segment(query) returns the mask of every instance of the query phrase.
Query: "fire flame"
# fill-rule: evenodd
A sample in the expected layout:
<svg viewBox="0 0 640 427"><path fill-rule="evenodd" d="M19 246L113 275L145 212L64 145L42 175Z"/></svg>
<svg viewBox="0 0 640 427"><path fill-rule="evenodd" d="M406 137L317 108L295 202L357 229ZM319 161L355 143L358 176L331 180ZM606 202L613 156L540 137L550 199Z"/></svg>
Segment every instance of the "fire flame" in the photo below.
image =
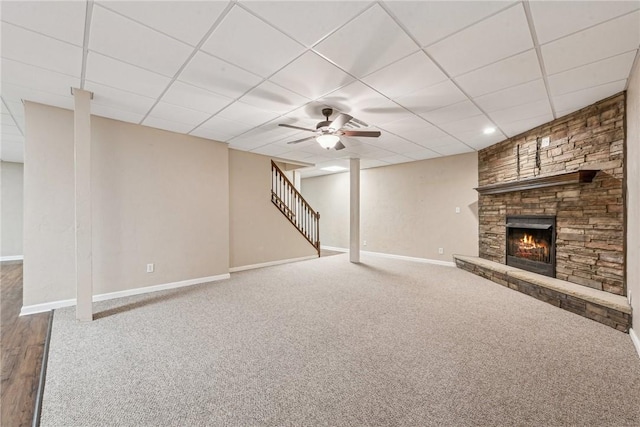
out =
<svg viewBox="0 0 640 427"><path fill-rule="evenodd" d="M522 239L520 239L520 247L524 249L533 249L539 247L537 243L534 239L532 235L529 235L525 233Z"/></svg>

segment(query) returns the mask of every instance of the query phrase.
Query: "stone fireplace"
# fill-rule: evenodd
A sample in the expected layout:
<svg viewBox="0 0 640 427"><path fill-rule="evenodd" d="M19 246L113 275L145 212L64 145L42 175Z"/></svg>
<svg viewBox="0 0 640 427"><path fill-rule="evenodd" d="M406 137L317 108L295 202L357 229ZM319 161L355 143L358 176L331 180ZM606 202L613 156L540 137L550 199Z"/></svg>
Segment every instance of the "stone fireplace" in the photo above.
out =
<svg viewBox="0 0 640 427"><path fill-rule="evenodd" d="M506 264L518 268L551 277L555 277L555 216L508 216L506 222L506 255Z"/></svg>
<svg viewBox="0 0 640 427"><path fill-rule="evenodd" d="M515 261L521 268L534 258L552 257L534 268L547 264L546 271L536 272L569 282L619 295L626 295L625 274L624 162L625 144L625 93L620 93L576 112L479 151L479 254L481 258L506 265ZM553 239L544 236L549 227L530 230L524 237L522 218L547 217L554 218L551 230ZM548 251L541 247L551 244ZM519 253L517 243L522 240Z"/></svg>

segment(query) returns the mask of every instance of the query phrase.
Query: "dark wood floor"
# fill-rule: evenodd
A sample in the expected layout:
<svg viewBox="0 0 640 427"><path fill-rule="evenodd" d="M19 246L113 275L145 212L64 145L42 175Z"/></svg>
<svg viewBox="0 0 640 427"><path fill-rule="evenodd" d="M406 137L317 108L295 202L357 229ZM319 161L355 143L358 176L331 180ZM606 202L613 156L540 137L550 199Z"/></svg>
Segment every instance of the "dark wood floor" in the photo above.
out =
<svg viewBox="0 0 640 427"><path fill-rule="evenodd" d="M0 346L1 350L0 419L0 426L30 426L32 421L39 377L46 335L50 313L46 313L19 317L23 294L22 285L23 275L22 262L4 262L0 264L1 276L0 295L1 307Z"/></svg>

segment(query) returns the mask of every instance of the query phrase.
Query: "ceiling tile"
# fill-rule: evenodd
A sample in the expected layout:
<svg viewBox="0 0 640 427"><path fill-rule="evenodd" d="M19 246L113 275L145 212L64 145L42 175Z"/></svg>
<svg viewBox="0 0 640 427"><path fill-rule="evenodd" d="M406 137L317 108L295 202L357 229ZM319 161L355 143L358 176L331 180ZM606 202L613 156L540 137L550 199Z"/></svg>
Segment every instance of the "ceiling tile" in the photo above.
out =
<svg viewBox="0 0 640 427"><path fill-rule="evenodd" d="M427 46L472 24L508 6L509 2L495 1L412 1L388 1L387 6L419 42L423 46Z"/></svg>
<svg viewBox="0 0 640 427"><path fill-rule="evenodd" d="M537 79L543 78L535 49L532 49L527 51L459 76L454 79L463 90L471 97L475 97Z"/></svg>
<svg viewBox="0 0 640 427"><path fill-rule="evenodd" d="M179 81L175 81L169 88L163 96L162 100L172 104L199 111L205 112L210 115L215 113L231 103L232 99Z"/></svg>
<svg viewBox="0 0 640 427"><path fill-rule="evenodd" d="M584 29L640 8L640 2L636 1L591 1L586 8L584 2L574 1L530 1L530 7L538 42L543 44Z"/></svg>
<svg viewBox="0 0 640 427"><path fill-rule="evenodd" d="M201 49L238 66L262 76L267 77L284 66L304 51L304 47L241 8L236 6L227 15L205 43Z"/></svg>
<svg viewBox="0 0 640 427"><path fill-rule="evenodd" d="M395 133L401 133L407 131L417 130L436 129L435 127L423 119L414 115L404 119L386 123L380 127L386 130Z"/></svg>
<svg viewBox="0 0 640 427"><path fill-rule="evenodd" d="M418 149L420 150L404 154L408 157L414 160L424 160L433 158L440 157L440 154L430 149L426 148L425 148Z"/></svg>
<svg viewBox="0 0 640 427"><path fill-rule="evenodd" d="M395 155L379 159L386 162L390 164L396 164L410 162L415 161L415 159L399 154L395 154Z"/></svg>
<svg viewBox="0 0 640 427"><path fill-rule="evenodd" d="M2 21L11 23L78 46L83 46L86 9L86 3L78 1L2 1L0 4Z"/></svg>
<svg viewBox="0 0 640 427"><path fill-rule="evenodd" d="M292 110L310 101L303 97L277 85L268 81L265 81L242 97L241 101L255 107L276 112L282 114Z"/></svg>
<svg viewBox="0 0 640 427"><path fill-rule="evenodd" d="M608 83L603 85L552 97L553 101L556 110L559 116L575 111L607 97L611 96L624 90L626 84L626 80L620 80L620 81Z"/></svg>
<svg viewBox="0 0 640 427"><path fill-rule="evenodd" d="M225 142L234 136L234 135L228 132L225 132L225 129L219 128L216 129L200 127L190 132L190 134L199 137L209 139L220 142Z"/></svg>
<svg viewBox="0 0 640 427"><path fill-rule="evenodd" d="M149 113L149 115L159 119L163 119L185 124L191 125L190 130L197 125L198 125L209 118L210 114L205 112L199 111L160 101L155 106Z"/></svg>
<svg viewBox="0 0 640 427"><path fill-rule="evenodd" d="M91 114L94 115L108 118L121 121L138 124L144 118L144 114L134 112L120 109L109 106L96 103L92 101L91 108Z"/></svg>
<svg viewBox="0 0 640 427"><path fill-rule="evenodd" d="M141 95L156 98L163 92L171 80L166 77L102 55L93 52L89 52L87 62L86 79L98 83Z"/></svg>
<svg viewBox="0 0 640 427"><path fill-rule="evenodd" d="M1 115L1 122L2 126L14 126L17 124L16 123L13 118L8 112L4 114L4 109L3 107L3 112Z"/></svg>
<svg viewBox="0 0 640 427"><path fill-rule="evenodd" d="M314 49L356 77L361 77L383 67L416 51L418 47L379 5L375 5L318 44Z"/></svg>
<svg viewBox="0 0 640 427"><path fill-rule="evenodd" d="M482 132L472 131L461 133L456 136L466 144L476 150L479 150L490 146L499 142L503 141L508 138L500 132L496 132L490 135L483 134Z"/></svg>
<svg viewBox="0 0 640 427"><path fill-rule="evenodd" d="M637 49L640 44L640 11L638 11L579 32L545 45L541 49L547 73L553 74L633 50Z"/></svg>
<svg viewBox="0 0 640 427"><path fill-rule="evenodd" d="M319 102L323 103L341 112L349 114L352 111L373 106L387 101L387 98L358 81L352 83L329 94L320 99Z"/></svg>
<svg viewBox="0 0 640 427"><path fill-rule="evenodd" d="M512 137L541 125L549 122L554 119L552 113L548 113L541 116L529 118L523 120L519 120L508 123L498 123L501 129L505 132L508 137Z"/></svg>
<svg viewBox="0 0 640 427"><path fill-rule="evenodd" d="M230 136L235 136L243 133L248 131L253 128L253 126L226 119L221 117L215 116L204 122L199 128L202 128L211 130L218 129L222 132L226 133Z"/></svg>
<svg viewBox="0 0 640 427"><path fill-rule="evenodd" d="M460 143L460 141L454 137L444 134L444 136L438 137L433 136L420 139L416 139L415 142L421 146L435 151L437 148L450 145L455 145Z"/></svg>
<svg viewBox="0 0 640 427"><path fill-rule="evenodd" d="M475 98L474 101L486 112L490 112L504 109L540 100L547 99L547 94L543 79L533 81L498 91Z"/></svg>
<svg viewBox="0 0 640 427"><path fill-rule="evenodd" d="M380 167L384 166L388 166L388 163L385 162L381 160L373 159L362 159L360 163L361 170L362 169L367 169Z"/></svg>
<svg viewBox="0 0 640 427"><path fill-rule="evenodd" d="M449 80L423 89L396 99L396 102L418 114L420 114L440 108L448 106L467 99L465 95L458 89L452 81Z"/></svg>
<svg viewBox="0 0 640 427"><path fill-rule="evenodd" d="M310 99L315 99L349 83L353 81L354 79L326 60L314 53L310 51L298 58L274 75L269 80Z"/></svg>
<svg viewBox="0 0 640 427"><path fill-rule="evenodd" d="M349 114L371 126L382 125L386 123L412 117L414 114L392 101L386 99L378 103L372 104L370 106L357 108L350 112Z"/></svg>
<svg viewBox="0 0 640 427"><path fill-rule="evenodd" d="M0 155L0 159L9 162L24 163L24 141L20 142L8 142L3 139L3 143L1 147Z"/></svg>
<svg viewBox="0 0 640 427"><path fill-rule="evenodd" d="M194 46L198 44L227 6L227 1L184 1L113 1L99 2L100 5L117 12L175 38Z"/></svg>
<svg viewBox="0 0 640 427"><path fill-rule="evenodd" d="M551 107L548 98L531 103L523 104L518 106L492 112L487 114L498 124L501 123L510 123L518 120L522 120L545 115L552 115Z"/></svg>
<svg viewBox="0 0 640 427"><path fill-rule="evenodd" d="M69 95L71 87L80 87L80 78L67 75L7 59L2 59L2 73L1 75L3 83L9 83L51 93L62 95Z"/></svg>
<svg viewBox="0 0 640 427"><path fill-rule="evenodd" d="M2 133L1 138L2 144L10 143L23 144L25 139L23 135L21 134L6 134Z"/></svg>
<svg viewBox="0 0 640 427"><path fill-rule="evenodd" d="M173 132L184 134L188 133L193 127L192 125L177 122L161 118L151 116L147 116L142 125Z"/></svg>
<svg viewBox="0 0 640 427"><path fill-rule="evenodd" d="M99 6L94 6L90 36L89 49L107 55L111 57L170 77L174 75L193 51L192 47L137 23Z"/></svg>
<svg viewBox="0 0 640 427"><path fill-rule="evenodd" d="M14 121L14 123L12 124L3 124L2 129L2 134L3 136L8 135L13 135L22 136L23 134L21 130L16 126Z"/></svg>
<svg viewBox="0 0 640 427"><path fill-rule="evenodd" d="M138 121L139 122L154 104L156 100L153 98L143 96L130 92L125 91L91 81L86 81L85 86L86 90L93 92L92 108L96 105L107 107L120 111L124 111L132 113L136 115L142 115Z"/></svg>
<svg viewBox="0 0 640 427"><path fill-rule="evenodd" d="M2 94L4 99L20 102L20 100L30 101L62 108L73 109L74 103L69 87L68 95L53 94L52 93L6 83L2 83Z"/></svg>
<svg viewBox="0 0 640 427"><path fill-rule="evenodd" d="M367 139L366 142L370 147L381 148L396 153L403 154L420 150L422 147L417 144L394 135L388 133L384 133L378 138Z"/></svg>
<svg viewBox="0 0 640 427"><path fill-rule="evenodd" d="M390 98L396 98L415 91L419 89L439 83L447 80L447 76L433 63L423 51L419 51L363 78L364 82L383 94Z"/></svg>
<svg viewBox="0 0 640 427"><path fill-rule="evenodd" d="M522 4L518 4L506 10L447 38L429 47L427 51L435 61L441 65L450 76L456 76L502 59L533 48L533 44L526 17Z"/></svg>
<svg viewBox="0 0 640 427"><path fill-rule="evenodd" d="M302 151L289 151L279 155L280 158L296 161L305 161L310 158L313 154Z"/></svg>
<svg viewBox="0 0 640 427"><path fill-rule="evenodd" d="M221 111L215 116L241 123L246 125L255 126L261 125L276 118L279 114L274 112L257 108L239 101L237 101L232 104Z"/></svg>
<svg viewBox="0 0 640 427"><path fill-rule="evenodd" d="M460 120L482 114L482 111L477 108L472 102L467 100L442 108L423 113L420 115L432 123L438 125Z"/></svg>
<svg viewBox="0 0 640 427"><path fill-rule="evenodd" d="M456 142L445 145L440 146L433 148L433 152L434 151L444 156L454 155L472 152L476 150L463 143L455 141Z"/></svg>
<svg viewBox="0 0 640 427"><path fill-rule="evenodd" d="M454 122L441 125L440 127L455 137L471 132L481 134L483 134L484 129L488 127L494 127L494 124L487 116L481 115Z"/></svg>
<svg viewBox="0 0 640 427"><path fill-rule="evenodd" d="M260 154L268 156L279 156L289 151L290 151L290 147L272 144L269 144L262 146L255 149L251 150L253 153Z"/></svg>
<svg viewBox="0 0 640 427"><path fill-rule="evenodd" d="M633 51L596 62L560 73L549 76L548 80L551 94L555 96L600 85L607 83L624 79L629 76L637 51Z"/></svg>
<svg viewBox="0 0 640 427"><path fill-rule="evenodd" d="M0 29L1 33L1 53L2 57L72 76L80 77L82 64L82 48L44 36L28 30L3 22Z"/></svg>
<svg viewBox="0 0 640 427"><path fill-rule="evenodd" d="M284 32L307 46L311 46L358 14L369 4L368 2L350 1L345 2L325 1L242 1L241 3Z"/></svg>
<svg viewBox="0 0 640 427"><path fill-rule="evenodd" d="M226 62L202 52L198 52L191 60L179 75L178 79L191 84L234 99L239 97L245 93L250 89L260 83L263 79Z"/></svg>
<svg viewBox="0 0 640 427"><path fill-rule="evenodd" d="M25 114L24 111L24 106L22 102L18 99L14 101L9 99L5 96L4 90L2 96L3 103L2 104L3 111L10 112L14 119L20 121L20 120L24 121Z"/></svg>

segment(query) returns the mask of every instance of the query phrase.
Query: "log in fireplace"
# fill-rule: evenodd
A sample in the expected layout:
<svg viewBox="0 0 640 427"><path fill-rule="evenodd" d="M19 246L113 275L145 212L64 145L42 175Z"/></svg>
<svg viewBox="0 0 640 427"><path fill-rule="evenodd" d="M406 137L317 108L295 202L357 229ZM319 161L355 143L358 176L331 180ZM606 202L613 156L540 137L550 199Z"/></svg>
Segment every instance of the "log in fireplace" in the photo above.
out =
<svg viewBox="0 0 640 427"><path fill-rule="evenodd" d="M506 227L506 264L515 267L555 278L555 253L556 221L554 216L519 216L507 216Z"/></svg>

